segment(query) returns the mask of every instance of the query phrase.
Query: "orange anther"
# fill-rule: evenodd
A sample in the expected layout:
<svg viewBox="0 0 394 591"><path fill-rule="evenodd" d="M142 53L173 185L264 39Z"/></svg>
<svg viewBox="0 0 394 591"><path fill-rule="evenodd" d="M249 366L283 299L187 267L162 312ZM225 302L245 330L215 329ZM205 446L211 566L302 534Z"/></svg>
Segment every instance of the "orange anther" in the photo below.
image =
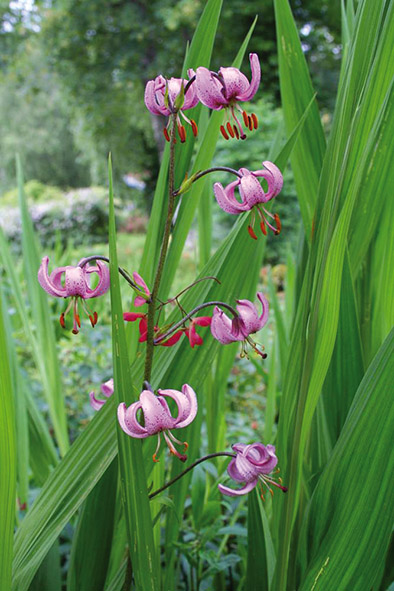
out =
<svg viewBox="0 0 394 591"><path fill-rule="evenodd" d="M276 228L275 235L278 235L280 233L281 229L281 222L278 214L274 214L275 224L276 222Z"/></svg>
<svg viewBox="0 0 394 591"><path fill-rule="evenodd" d="M245 110L242 112L244 123L248 128L248 116Z"/></svg>
<svg viewBox="0 0 394 591"><path fill-rule="evenodd" d="M178 131L181 141L181 143L184 143L186 140L186 131L183 125L179 125L178 127Z"/></svg>
<svg viewBox="0 0 394 591"><path fill-rule="evenodd" d="M265 223L266 222L262 219L260 223L260 227L263 234L266 235L267 235L267 231Z"/></svg>
<svg viewBox="0 0 394 591"><path fill-rule="evenodd" d="M60 316L59 321L62 328L65 328L65 325L64 314L63 312Z"/></svg>
<svg viewBox="0 0 394 591"><path fill-rule="evenodd" d="M255 129L259 128L258 127L258 119L256 115L257 114L252 113L251 117L253 121L254 130Z"/></svg>
<svg viewBox="0 0 394 591"><path fill-rule="evenodd" d="M220 130L224 138L224 139L229 140L229 137L223 125L221 125L220 128Z"/></svg>
<svg viewBox="0 0 394 591"><path fill-rule="evenodd" d="M166 140L166 141L170 142L170 136L169 136L167 128L164 128L163 131L164 136Z"/></svg>
<svg viewBox="0 0 394 591"><path fill-rule="evenodd" d="M239 132L237 127L234 124L233 128L236 138L239 139L240 135L239 137Z"/></svg>
<svg viewBox="0 0 394 591"><path fill-rule="evenodd" d="M256 240L257 240L257 237L252 226L249 225L248 228L248 232L251 237Z"/></svg>
<svg viewBox="0 0 394 591"><path fill-rule="evenodd" d="M191 119L190 122L191 122L192 130L194 137L197 137L198 133L198 129L197 125L193 119Z"/></svg>
<svg viewBox="0 0 394 591"><path fill-rule="evenodd" d="M157 459L156 454L155 452L152 457L153 461L153 462L158 463L159 461L159 459Z"/></svg>
<svg viewBox="0 0 394 591"><path fill-rule="evenodd" d="M235 136L233 129L230 123L231 122L227 122L226 126L227 128L227 130L229 134L233 139Z"/></svg>

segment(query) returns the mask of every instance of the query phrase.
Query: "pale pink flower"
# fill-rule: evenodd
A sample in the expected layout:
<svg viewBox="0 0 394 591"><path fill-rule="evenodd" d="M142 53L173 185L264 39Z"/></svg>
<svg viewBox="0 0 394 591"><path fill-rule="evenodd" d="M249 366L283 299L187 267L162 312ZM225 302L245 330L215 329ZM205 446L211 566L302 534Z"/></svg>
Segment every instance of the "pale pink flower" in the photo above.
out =
<svg viewBox="0 0 394 591"><path fill-rule="evenodd" d="M114 382L113 378L112 378L105 382L101 386L101 391L104 396L108 399L114 392ZM101 409L101 407L105 404L106 400L96 398L94 391L89 392L90 402L93 409L97 411Z"/></svg>

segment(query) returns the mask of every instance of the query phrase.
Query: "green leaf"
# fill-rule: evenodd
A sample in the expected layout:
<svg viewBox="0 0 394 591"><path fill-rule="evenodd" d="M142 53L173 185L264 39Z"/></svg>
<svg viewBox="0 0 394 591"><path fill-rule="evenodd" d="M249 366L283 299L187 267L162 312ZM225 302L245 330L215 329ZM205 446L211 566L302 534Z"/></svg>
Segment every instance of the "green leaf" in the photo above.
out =
<svg viewBox="0 0 394 591"><path fill-rule="evenodd" d="M260 497L256 489L248 496L248 555L246 576L245 589L253 591L269 590L275 566L276 559L268 522Z"/></svg>
<svg viewBox="0 0 394 591"><path fill-rule="evenodd" d="M320 591L330 591L334 588L338 591L363 591L371 588L377 583L390 539L394 510L393 504L387 502L393 488L394 456L386 451L391 448L394 420L394 410L390 393L394 371L394 331L392 331L369 367L359 388L340 437L310 502L301 538L300 554L303 573L301 579L300 591L310 591L314 584Z"/></svg>
<svg viewBox="0 0 394 591"><path fill-rule="evenodd" d="M12 541L15 518L16 478L16 450L14 404L11 374L10 357L6 338L7 334L5 328L2 296L0 299L0 373L1 377L0 384L0 471L3 476L0 480L0 532L1 536L0 553L0 586L2 590L9 591L11 587Z"/></svg>

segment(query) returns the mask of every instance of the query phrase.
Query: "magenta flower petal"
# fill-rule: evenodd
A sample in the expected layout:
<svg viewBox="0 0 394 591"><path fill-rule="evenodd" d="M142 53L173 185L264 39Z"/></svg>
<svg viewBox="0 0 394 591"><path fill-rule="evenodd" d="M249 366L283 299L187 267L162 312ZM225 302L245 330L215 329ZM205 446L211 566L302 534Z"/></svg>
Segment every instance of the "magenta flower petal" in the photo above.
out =
<svg viewBox="0 0 394 591"><path fill-rule="evenodd" d="M138 286L142 287L143 290L148 297L150 296L150 291L142 277L136 272L133 273L133 278L135 282ZM137 307L147 303L147 299L142 296L136 296L135 300L134 301L134 305L137 306Z"/></svg>
<svg viewBox="0 0 394 591"><path fill-rule="evenodd" d="M244 326L245 332L248 335L259 331L267 323L269 308L268 302L262 292L258 292L257 296L262 304L262 312L260 316L254 304L248 300L237 300L237 310Z"/></svg>
<svg viewBox="0 0 394 591"><path fill-rule="evenodd" d="M105 400L100 400L95 397L95 395L94 391L92 391L89 393L90 403L91 405L94 410L96 411L100 410L105 403Z"/></svg>
<svg viewBox="0 0 394 591"><path fill-rule="evenodd" d="M103 394L107 397L110 397L114 392L114 381L112 377L111 379L110 379L102 384L101 386L101 390Z"/></svg>
<svg viewBox="0 0 394 591"><path fill-rule="evenodd" d="M231 183L224 188L220 183L215 183L213 187L215 196L218 203L221 208L226 212L232 214L239 214L249 209L248 205L243 203L238 202L234 195L234 189L240 184L240 180L236 180Z"/></svg>
<svg viewBox="0 0 394 591"><path fill-rule="evenodd" d="M202 104L214 110L219 110L228 105L228 101L223 92L223 86L217 79L214 74L204 67L199 67L196 71L196 77L195 84L198 98Z"/></svg>
<svg viewBox="0 0 394 591"><path fill-rule="evenodd" d="M122 429L126 434L135 438L145 438L150 435L146 428L142 427L137 420L136 415L138 409L142 408L141 402L137 401L131 405L127 408L126 404L124 403L119 404L117 413L118 421Z"/></svg>
<svg viewBox="0 0 394 591"><path fill-rule="evenodd" d="M255 479L245 484L243 488L237 489L233 489L228 487L221 484L218 484L218 488L221 493L231 497L240 496L247 494L252 490L254 489L258 482L258 478Z"/></svg>
<svg viewBox="0 0 394 591"><path fill-rule="evenodd" d="M38 273L38 280L42 288L48 293L53 296L58 297L67 297L67 292L65 287L61 286L60 281L60 276L58 277L56 274L56 282L53 282L48 273L49 257L45 256L42 260ZM65 271L68 267L62 267L58 269L61 270L60 275Z"/></svg>
<svg viewBox="0 0 394 591"><path fill-rule="evenodd" d="M161 396L167 396L172 398L176 402L178 409L178 415L175 421L175 428L182 428L190 424L194 419L197 413L198 407L197 398L193 389L185 383L182 388L182 392L172 389L159 389L158 392Z"/></svg>
<svg viewBox="0 0 394 591"><path fill-rule="evenodd" d="M214 338L223 344L229 344L233 342L242 340L245 338L245 334L233 330L233 323L230 319L220 308L216 306L213 313L211 325L211 332Z"/></svg>
<svg viewBox="0 0 394 591"><path fill-rule="evenodd" d="M161 76L159 76L154 80L148 81L145 88L144 99L145 104L150 112L156 115L169 115L169 110L164 105L165 79ZM159 100L159 96L162 100L160 105ZM162 79L164 82L162 85Z"/></svg>
<svg viewBox="0 0 394 591"><path fill-rule="evenodd" d="M84 298L92 298L100 296L104 294L109 290L110 284L110 274L108 266L102 261L98 260L96 264L97 266L92 267L86 266L86 271L85 278L92 273L97 273L99 279L98 283L96 287L92 289L87 284L87 294Z"/></svg>
<svg viewBox="0 0 394 591"><path fill-rule="evenodd" d="M260 203L266 202L265 196L266 196L260 183L256 177L246 169L240 169L245 172L240 180L239 187L240 192L243 202L247 207L243 210L247 209L250 210L254 206Z"/></svg>
<svg viewBox="0 0 394 591"><path fill-rule="evenodd" d="M163 398L160 401L158 396L148 390L144 390L140 395L140 400L144 416L145 428L149 435L152 435L166 429L170 429L174 427L176 423L176 421L171 415L167 404Z"/></svg>
<svg viewBox="0 0 394 591"><path fill-rule="evenodd" d="M269 161L264 161L263 163L264 169L251 172L251 174L255 177L265 178L268 184L268 190L265 194L263 190L264 196L260 202L264 203L267 202L279 194L283 186L283 176L281 172L277 166L273 163ZM241 169L246 171L248 169Z"/></svg>
<svg viewBox="0 0 394 591"><path fill-rule="evenodd" d="M250 101L256 93L260 84L261 78L261 69L259 59L256 53L249 54L250 63L251 67L252 77L251 81L248 87L242 94L238 95L238 100L243 101Z"/></svg>

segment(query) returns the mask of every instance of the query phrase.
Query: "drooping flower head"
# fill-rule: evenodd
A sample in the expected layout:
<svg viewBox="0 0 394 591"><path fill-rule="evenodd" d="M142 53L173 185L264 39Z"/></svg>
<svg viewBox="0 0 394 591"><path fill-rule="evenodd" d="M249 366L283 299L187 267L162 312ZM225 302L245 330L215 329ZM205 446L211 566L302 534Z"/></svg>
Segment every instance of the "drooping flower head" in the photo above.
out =
<svg viewBox="0 0 394 591"><path fill-rule="evenodd" d="M268 161L263 162L264 169L251 172L247 168L242 168L238 171L241 177L231 183L224 188L220 183L214 183L214 193L218 203L221 208L228 213L236 215L248 211L252 210L252 221L248 228L249 233L253 239L257 239L254 229L255 215L256 210L260 220L260 227L263 234L267 235L266 224L276 235L280 233L281 226L279 216L276 214L272 215L263 205L278 195L282 188L283 184L283 177L280 171L276 165ZM238 186L241 197L241 203L234 197L234 191ZM266 193L258 179L260 178L265 179L268 186ZM275 223L275 227L268 221L266 216L270 217Z"/></svg>
<svg viewBox="0 0 394 591"><path fill-rule="evenodd" d="M229 139L229 136L238 138L245 139L246 137L242 124L235 112L236 108L242 115L245 126L250 130L257 129L258 123L257 117L254 113L250 116L237 103L251 100L256 93L260 84L261 74L261 70L258 55L252 52L249 56L252 74L250 83L245 75L238 69L233 67L221 67L217 73L211 71L204 67L197 68L195 85L198 98L204 105L214 110L227 109L228 119L226 126L221 125L221 132L225 139Z"/></svg>
<svg viewBox="0 0 394 591"><path fill-rule="evenodd" d="M149 298L151 294L149 289L144 280L137 272L133 272L132 276L135 282L141 289L142 294L142 290L146 295L146 299L143 295L137 295L134 300L134 305L138 307L143 305L147 303Z"/></svg>
<svg viewBox="0 0 394 591"><path fill-rule="evenodd" d="M97 260L95 265L85 264L81 265L85 259L81 259L76 266L65 266L54 269L49 276L48 269L49 257L45 256L42 260L38 273L38 280L41 286L46 292L55 297L70 298L70 301L65 311L60 317L60 323L63 328L65 327L65 318L70 310L73 309L73 333L77 334L81 325L78 307L80 301L83 310L89 318L93 327L97 322L97 313L89 310L85 301L86 299L95 298L107 292L110 286L110 277L109 270L106 264L99 260ZM91 287L92 274L98 275L98 282L95 287Z"/></svg>
<svg viewBox="0 0 394 591"><path fill-rule="evenodd" d="M219 490L224 494L230 496L240 496L248 493L260 482L272 493L271 485L275 486L286 492L287 488L275 482L273 478L268 475L273 471L277 464L278 460L275 454L275 448L272 444L266 446L258 442L247 445L240 443L234 444L232 447L236 453L236 457L231 460L228 466L227 471L230 477L238 483L244 483L243 487L239 489L233 489L221 484L218 485Z"/></svg>
<svg viewBox="0 0 394 591"><path fill-rule="evenodd" d="M195 392L189 385L185 384L181 392L173 389L157 389L157 395L150 390L143 390L140 395L139 400L127 407L125 403L121 403L118 408L118 421L123 431L131 437L142 438L157 434L159 440L152 460L157 461L156 457L160 447L162 433L171 453L184 462L187 458L186 454L182 454L175 448L174 443L184 446L185 452L189 444L180 441L171 433L171 429L175 429L185 427L193 421L197 413L197 400ZM169 397L175 402L178 412L175 419L172 415L165 397ZM143 414L143 426L137 417L137 413L140 409Z"/></svg>
<svg viewBox="0 0 394 591"><path fill-rule="evenodd" d="M260 315L255 305L250 300L237 300L237 304L236 309L239 315L231 320L222 309L216 306L213 313L211 325L211 332L214 338L223 344L228 344L242 340L242 356L247 355L246 350L247 343L261 356L265 358L266 354L262 353L257 346L255 342L251 339L250 335L260 331L266 323L268 318L269 306L267 300L262 292L258 292L257 297L260 301L262 305L262 311Z"/></svg>
<svg viewBox="0 0 394 591"><path fill-rule="evenodd" d="M193 82L189 84L187 79L173 78L166 80L163 76L159 75L153 80L148 81L146 85L144 97L145 105L152 114L159 115L168 116L177 112L177 126L180 139L182 143L186 141L186 131L180 119L179 114L192 127L193 135L197 137L197 126L194 120L187 118L184 111L192 108L197 105L198 99ZM164 135L167 141L170 141L168 126L164 128ZM195 73L191 68L188 71L189 80L193 78Z"/></svg>
<svg viewBox="0 0 394 591"><path fill-rule="evenodd" d="M108 399L114 392L114 382L113 378L112 378L105 382L101 386L101 391L104 396ZM96 398L94 391L89 392L90 403L93 409L97 411L101 409L104 404L105 404L106 400Z"/></svg>

